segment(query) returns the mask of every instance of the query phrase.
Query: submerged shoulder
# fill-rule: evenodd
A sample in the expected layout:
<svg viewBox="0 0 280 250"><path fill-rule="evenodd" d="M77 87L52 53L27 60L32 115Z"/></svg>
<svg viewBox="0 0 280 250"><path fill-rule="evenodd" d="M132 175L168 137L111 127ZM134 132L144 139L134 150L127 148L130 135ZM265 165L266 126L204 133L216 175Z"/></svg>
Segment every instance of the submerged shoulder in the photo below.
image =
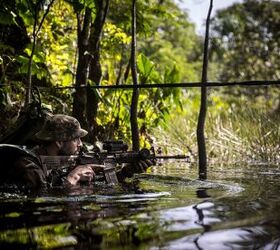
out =
<svg viewBox="0 0 280 250"><path fill-rule="evenodd" d="M20 146L8 144L0 144L0 148L1 170L1 183L9 183L29 186L32 188L39 187L45 184L46 172L40 162L39 158L35 154L28 150Z"/></svg>

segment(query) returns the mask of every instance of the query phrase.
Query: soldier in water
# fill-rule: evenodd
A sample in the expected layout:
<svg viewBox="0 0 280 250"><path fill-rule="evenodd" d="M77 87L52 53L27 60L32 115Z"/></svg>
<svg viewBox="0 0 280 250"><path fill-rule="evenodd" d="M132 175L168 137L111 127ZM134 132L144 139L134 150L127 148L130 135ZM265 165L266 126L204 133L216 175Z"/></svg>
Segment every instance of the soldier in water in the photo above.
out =
<svg viewBox="0 0 280 250"><path fill-rule="evenodd" d="M82 129L78 120L73 117L65 115L58 114L56 115L52 115L47 118L41 130L36 134L36 138L41 141L41 144L37 146L32 150L32 154L26 154L19 157L19 159L15 160L12 167L5 174L5 182L19 186L23 186L28 189L37 190L51 186L57 185L74 186L87 182L89 183L93 181L95 177L95 171L102 166L94 164L77 165L69 172L63 176L57 171L49 171L41 161L39 155L50 156L67 156L80 154L79 153L83 144L82 143L81 138L87 135L87 130ZM135 172L143 172L154 163L149 160L141 161L143 160L137 162L130 167L122 168L117 174L119 181L123 181L126 177L130 177Z"/></svg>

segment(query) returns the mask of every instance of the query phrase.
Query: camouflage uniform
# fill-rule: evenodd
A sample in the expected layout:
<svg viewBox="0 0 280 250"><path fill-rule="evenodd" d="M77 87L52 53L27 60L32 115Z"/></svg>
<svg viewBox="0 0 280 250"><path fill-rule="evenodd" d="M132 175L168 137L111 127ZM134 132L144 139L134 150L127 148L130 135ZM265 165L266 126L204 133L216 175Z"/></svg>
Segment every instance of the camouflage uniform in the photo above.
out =
<svg viewBox="0 0 280 250"><path fill-rule="evenodd" d="M38 146L33 149L32 153L21 154L16 156L21 156L13 160L12 167L1 176L0 177L0 183L5 182L15 184L19 187L26 187L30 190L38 190L50 186L63 184L63 178L67 176L61 174L62 170L56 170L48 171L41 162L40 158L35 156L43 155L47 155L47 153L44 144L57 141L68 141L85 136L88 132L81 128L79 123L75 118L65 115L53 115L48 117L43 126L42 130L37 133L36 138L44 142L42 146ZM133 164L127 164L124 166L116 173L118 180L122 182L127 177L132 177L135 172L139 173L143 172L153 164L148 161L140 161ZM0 154L1 156L1 149Z"/></svg>
<svg viewBox="0 0 280 250"><path fill-rule="evenodd" d="M17 159L14 159L10 171L6 171L6 172L1 181L3 184L3 181L10 184L15 184L20 187L26 187L29 189L41 189L53 184L58 184L56 176L59 174L48 172L47 169L42 165L40 159L35 155L45 155L46 151L43 146L36 146L32 151L33 153L22 155ZM41 130L36 135L37 139L38 139L45 143L57 141L68 141L85 136L87 133L87 131L81 128L79 122L74 118L70 116L58 114L59 115L53 115L48 117L43 126Z"/></svg>
<svg viewBox="0 0 280 250"><path fill-rule="evenodd" d="M9 187L13 188L15 183L20 189L29 188L35 188L44 187L46 184L45 176L47 175L46 169L42 167L39 160L35 154L22 148L21 147L9 144L1 144L0 147L1 164L2 166L0 179L1 187Z"/></svg>

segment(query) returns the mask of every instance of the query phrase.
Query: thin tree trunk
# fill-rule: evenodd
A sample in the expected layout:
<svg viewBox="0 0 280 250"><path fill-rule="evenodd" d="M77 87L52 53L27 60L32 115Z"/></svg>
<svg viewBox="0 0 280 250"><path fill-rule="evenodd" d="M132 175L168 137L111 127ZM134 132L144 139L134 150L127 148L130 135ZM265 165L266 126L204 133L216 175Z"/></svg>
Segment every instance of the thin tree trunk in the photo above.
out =
<svg viewBox="0 0 280 250"><path fill-rule="evenodd" d="M138 111L138 109L139 89L135 88L133 91L131 104L130 113L130 118L132 137L132 150L137 151L139 151L140 147L139 131L137 119ZM136 58L136 0L133 0L132 9L132 34L131 55L131 71L134 85L138 85L137 71Z"/></svg>
<svg viewBox="0 0 280 250"><path fill-rule="evenodd" d="M94 21L92 30L90 38L90 49L91 59L90 64L89 79L92 80L95 85L100 85L102 77L102 72L100 60L100 43L102 31L105 23L106 19L108 13L110 0L95 0L96 12L96 16ZM98 109L99 98L97 94L98 90L90 88L90 85L87 89L87 118L89 129L89 138L91 142L96 140L97 126L96 118Z"/></svg>
<svg viewBox="0 0 280 250"><path fill-rule="evenodd" d="M123 59L121 59L119 65L119 69L118 74L116 80L116 85L119 85L121 82L123 72L123 68L124 64Z"/></svg>
<svg viewBox="0 0 280 250"><path fill-rule="evenodd" d="M86 88L88 79L89 61L90 57L88 51L88 46L90 34L91 22L91 9L87 8L86 9L83 20L83 28L81 23L80 16L77 17L78 23L78 62L76 74L76 84L75 82L76 89L73 100L73 109L72 113L74 117L76 117L84 128L88 129L86 115L86 111L87 97Z"/></svg>
<svg viewBox="0 0 280 250"><path fill-rule="evenodd" d="M26 109L29 104L30 104L31 100L32 79L32 70L33 58L35 51L37 42L37 38L38 34L41 29L43 23L46 17L49 12L51 7L55 0L52 0L47 7L47 8L38 26L38 28L36 31L39 13L39 9L40 7L39 5L40 3L38 2L36 3L35 8L34 22L33 26L32 37L33 41L32 44L32 48L31 53L29 59L28 65L27 80L27 86L25 94L25 101L24 105Z"/></svg>
<svg viewBox="0 0 280 250"><path fill-rule="evenodd" d="M198 152L199 156L199 179L203 180L207 179L207 155L205 142L204 129L205 122L207 110L207 88L208 87L205 86L201 87L201 102L199 115L198 119L197 132ZM210 18L213 5L213 0L210 0L210 5L206 22L206 32L205 34L204 53L202 75L201 83L207 83L208 79L207 80L208 60L208 52L209 38L209 34Z"/></svg>
<svg viewBox="0 0 280 250"><path fill-rule="evenodd" d="M126 83L128 79L130 70L131 68L131 57L128 61L124 74L124 83Z"/></svg>
<svg viewBox="0 0 280 250"><path fill-rule="evenodd" d="M32 80L32 70L33 58L36 46L36 37L35 32L37 20L35 20L34 27L33 26L32 39L33 39L32 48L28 63L27 81L27 87L25 97L25 109L30 104L31 100L31 96Z"/></svg>

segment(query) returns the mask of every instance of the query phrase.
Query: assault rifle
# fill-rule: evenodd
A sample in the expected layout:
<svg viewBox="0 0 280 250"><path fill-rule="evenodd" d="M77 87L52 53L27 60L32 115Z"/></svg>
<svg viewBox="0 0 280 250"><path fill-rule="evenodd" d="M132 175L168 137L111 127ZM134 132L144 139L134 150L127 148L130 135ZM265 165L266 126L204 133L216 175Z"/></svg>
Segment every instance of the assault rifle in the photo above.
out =
<svg viewBox="0 0 280 250"><path fill-rule="evenodd" d="M107 183L118 184L118 179L116 173L116 166L121 165L125 163L129 163L131 164L136 163L142 160L171 159L182 159L189 160L188 156L182 155L156 155L154 150L150 150L146 148L141 149L139 152L132 151L128 151L128 145L120 141L106 141L103 145L103 150L95 150L92 152L82 152L78 155L64 156L40 156L42 163L49 169L59 169L66 172L66 174L70 172L74 167L78 165L92 164L103 165L99 168ZM133 169L130 169L130 172L133 172Z"/></svg>

